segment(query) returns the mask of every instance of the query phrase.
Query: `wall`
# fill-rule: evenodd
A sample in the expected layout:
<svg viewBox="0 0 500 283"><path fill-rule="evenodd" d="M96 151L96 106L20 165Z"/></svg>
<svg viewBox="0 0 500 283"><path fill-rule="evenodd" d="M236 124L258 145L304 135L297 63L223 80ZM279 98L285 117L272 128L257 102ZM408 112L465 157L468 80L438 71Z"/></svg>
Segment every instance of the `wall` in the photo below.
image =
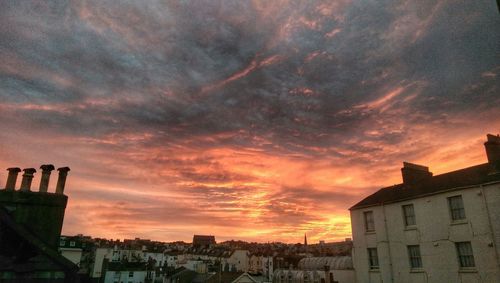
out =
<svg viewBox="0 0 500 283"><path fill-rule="evenodd" d="M236 267L237 271L240 271L247 272L249 268L249 252L246 250L235 250L227 260L227 262L230 266L233 265Z"/></svg>
<svg viewBox="0 0 500 283"><path fill-rule="evenodd" d="M207 271L207 264L202 261L194 260L189 260L185 263L180 265L181 266L186 268L186 269L194 271L198 273L206 273Z"/></svg>
<svg viewBox="0 0 500 283"><path fill-rule="evenodd" d="M145 281L146 275L146 271L133 271L133 277L129 277L129 271L107 271L105 275L105 278L104 283L122 283L120 282L127 283L144 283Z"/></svg>
<svg viewBox="0 0 500 283"><path fill-rule="evenodd" d="M59 250L62 256L63 256L75 264L79 266L80 266L80 262L82 257L82 249L80 248L59 248Z"/></svg>
<svg viewBox="0 0 500 283"><path fill-rule="evenodd" d="M333 274L333 276L334 280L339 282L340 283L352 283L356 282L355 279L355 271L351 269L349 270L332 270L329 272Z"/></svg>
<svg viewBox="0 0 500 283"><path fill-rule="evenodd" d="M166 257L163 253L153 252L144 252L143 255L143 260L147 263L149 258L155 260L155 266L158 267L162 266L164 265L166 261Z"/></svg>
<svg viewBox="0 0 500 283"><path fill-rule="evenodd" d="M111 258L111 254L113 249L109 248L96 248L95 253L95 258L94 265L93 265L91 277L93 278L97 278L101 277L102 267L103 262L104 258L108 258L109 259Z"/></svg>
<svg viewBox="0 0 500 283"><path fill-rule="evenodd" d="M11 215L16 223L21 224L27 229L52 247L57 250L59 242L68 197L62 194L48 193L42 193L34 191L17 191L0 190L0 205L4 206Z"/></svg>
<svg viewBox="0 0 500 283"><path fill-rule="evenodd" d="M178 259L177 255L167 255L165 256L166 258L167 266L172 267L176 267L177 265L177 259Z"/></svg>
<svg viewBox="0 0 500 283"><path fill-rule="evenodd" d="M500 222L498 218L500 214L500 183L492 185L459 190L392 204L351 211L351 219L354 243L353 256L357 282L500 282L500 273L499 262L497 257L499 244ZM472 272L460 272L454 242L471 241L476 267ZM462 195L467 220L459 224L451 224L447 197ZM407 245L419 244L423 265L422 272L410 272ZM401 205L413 203L416 217L416 229L405 229ZM368 262L367 247L377 247L380 266L380 271L369 271ZM375 227L375 233L365 233L363 211L374 211Z"/></svg>

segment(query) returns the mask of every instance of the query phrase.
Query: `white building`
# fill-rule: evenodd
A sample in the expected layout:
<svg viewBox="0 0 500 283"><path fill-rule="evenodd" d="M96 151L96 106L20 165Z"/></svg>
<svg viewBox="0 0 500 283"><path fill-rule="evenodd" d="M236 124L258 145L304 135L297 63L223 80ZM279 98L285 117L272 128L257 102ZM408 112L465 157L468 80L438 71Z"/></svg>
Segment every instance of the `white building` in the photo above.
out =
<svg viewBox="0 0 500 283"><path fill-rule="evenodd" d="M61 235L58 249L61 255L63 256L75 264L79 267L81 266L81 262L83 253L83 248L82 241L81 241L76 237L62 236Z"/></svg>
<svg viewBox="0 0 500 283"><path fill-rule="evenodd" d="M351 256L336 256L334 257L307 257L300 260L298 264L298 269L276 269L274 273L273 283L355 283L355 273L353 268L353 264Z"/></svg>
<svg viewBox="0 0 500 283"><path fill-rule="evenodd" d="M301 270L314 271L320 272L323 271L327 277L325 281L327 283L355 283L355 273L353 267L352 256L334 256L332 257L307 257L300 260L297 267Z"/></svg>
<svg viewBox="0 0 500 283"><path fill-rule="evenodd" d="M248 272L253 275L257 275L259 274L267 278L268 281L272 281L274 271L273 266L273 256L254 254L249 257L249 267Z"/></svg>
<svg viewBox="0 0 500 283"><path fill-rule="evenodd" d="M434 176L426 167L405 162L402 169L403 183L382 189L364 199L351 208L351 219L354 245L353 254L357 282L500 282L500 141L500 136L487 135L488 140L485 144L488 163Z"/></svg>
<svg viewBox="0 0 500 283"><path fill-rule="evenodd" d="M179 254L177 253L164 253L164 257L166 264L166 266L171 267L177 267L178 257Z"/></svg>
<svg viewBox="0 0 500 283"><path fill-rule="evenodd" d="M183 267L189 270L194 271L198 273L206 273L208 272L208 268L207 263L202 260L188 260L184 263L179 264L179 266Z"/></svg>
<svg viewBox="0 0 500 283"><path fill-rule="evenodd" d="M59 248L59 250L62 256L63 256L72 262L76 265L80 267L80 263L82 258L82 249L80 248L67 248L63 247L65 248Z"/></svg>
<svg viewBox="0 0 500 283"><path fill-rule="evenodd" d="M140 283L145 283L148 276L151 276L148 278L154 278L154 273L152 276L151 273L153 272L149 272L144 270L131 270L111 271L109 270L105 272L104 283Z"/></svg>
<svg viewBox="0 0 500 283"><path fill-rule="evenodd" d="M248 272L249 270L249 264L250 254L248 250L243 250L235 249L237 250L232 251L229 256L222 258L222 262L223 266L227 264L231 269L232 270L243 272Z"/></svg>
<svg viewBox="0 0 500 283"><path fill-rule="evenodd" d="M168 257L162 252L149 252L144 249L146 248L138 249L123 249L116 246L114 247L100 247L95 249L95 255L94 262L91 274L91 278L99 278L104 275L102 269L104 259L106 259L110 262L119 262L125 260L131 262L148 262L151 258L155 263L155 267L160 267L164 265Z"/></svg>
<svg viewBox="0 0 500 283"><path fill-rule="evenodd" d="M178 255L177 258L176 267L183 266L187 261L192 260L200 260L212 263L213 264L220 261L222 265L223 271L229 271L248 272L250 265L250 254L248 250L244 250L238 249L231 251L215 252L211 253L209 248L204 250L200 250ZM167 262L173 261L170 258L166 258Z"/></svg>

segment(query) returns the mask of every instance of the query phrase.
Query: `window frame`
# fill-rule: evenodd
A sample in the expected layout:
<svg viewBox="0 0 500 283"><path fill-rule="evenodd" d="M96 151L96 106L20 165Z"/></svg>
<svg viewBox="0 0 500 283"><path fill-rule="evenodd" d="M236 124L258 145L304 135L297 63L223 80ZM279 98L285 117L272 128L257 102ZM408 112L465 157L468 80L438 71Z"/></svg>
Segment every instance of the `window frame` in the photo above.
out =
<svg viewBox="0 0 500 283"><path fill-rule="evenodd" d="M377 248L367 248L368 258L369 270L379 270L380 268L380 263L378 257L378 252Z"/></svg>
<svg viewBox="0 0 500 283"><path fill-rule="evenodd" d="M414 204L404 204L406 205L402 205L403 219L405 227L411 227L416 226L416 217L415 213ZM410 211L405 208L411 208L411 212L412 216L406 213ZM413 219L413 223L409 223L408 219Z"/></svg>
<svg viewBox="0 0 500 283"><path fill-rule="evenodd" d="M409 261L410 269L413 270L418 269L422 269L423 267L423 263L420 249L420 245L408 245L407 248ZM414 252L412 254L412 251L416 251L416 255ZM414 265L415 261L417 262L417 265Z"/></svg>
<svg viewBox="0 0 500 283"><path fill-rule="evenodd" d="M462 242L455 242L458 263L460 269L474 269L476 268L473 249L470 241L466 241ZM468 253L470 250L470 254L463 254L464 248L466 248Z"/></svg>
<svg viewBox="0 0 500 283"><path fill-rule="evenodd" d="M450 216L450 218L452 222L463 221L467 219L465 210L465 206L464 204L462 195L454 195L456 196L447 197ZM458 204L459 204L460 207L453 207ZM455 202L455 200L459 200L459 202Z"/></svg>
<svg viewBox="0 0 500 283"><path fill-rule="evenodd" d="M375 232L375 227L374 214L372 210L368 211L364 211L363 213L363 217L364 221L365 232L370 233ZM369 219L368 214L369 216L370 214L370 222ZM371 223L371 227L369 227L370 225Z"/></svg>

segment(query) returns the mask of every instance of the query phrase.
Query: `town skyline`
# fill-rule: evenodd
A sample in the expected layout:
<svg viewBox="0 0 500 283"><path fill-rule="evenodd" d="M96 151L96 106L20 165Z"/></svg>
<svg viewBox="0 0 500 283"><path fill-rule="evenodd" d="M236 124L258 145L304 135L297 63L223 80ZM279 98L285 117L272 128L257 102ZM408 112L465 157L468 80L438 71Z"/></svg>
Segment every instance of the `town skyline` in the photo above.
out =
<svg viewBox="0 0 500 283"><path fill-rule="evenodd" d="M124 2L118 5L113 1L5 1L0 4L0 171L0 183L5 183L8 167L34 168L47 163L71 167L65 193L69 197L62 234L69 235L83 234L106 238L144 238L165 241L190 239L193 234L212 234L223 240L296 242L306 233L311 243L340 241L352 235L348 208L380 188L401 183L400 169L404 161L425 165L436 175L486 162L483 146L485 133L498 134L500 110L498 48L500 19L495 1L420 1L398 0L375 4L364 1L253 1L178 1ZM32 181L38 185L41 175L39 170Z"/></svg>

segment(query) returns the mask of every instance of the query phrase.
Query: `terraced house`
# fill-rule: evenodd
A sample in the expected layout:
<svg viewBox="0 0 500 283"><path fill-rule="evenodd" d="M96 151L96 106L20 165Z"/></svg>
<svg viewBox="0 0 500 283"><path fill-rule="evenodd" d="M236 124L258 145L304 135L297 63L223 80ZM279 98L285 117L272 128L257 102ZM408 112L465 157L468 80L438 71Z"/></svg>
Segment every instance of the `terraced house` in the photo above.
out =
<svg viewBox="0 0 500 283"><path fill-rule="evenodd" d="M499 256L500 252L500 136L488 135L485 146L488 162L474 166L434 176L427 167L405 162L402 171L403 183L381 189L361 201L350 208L354 246L353 251L353 259L357 282L500 282Z"/></svg>

